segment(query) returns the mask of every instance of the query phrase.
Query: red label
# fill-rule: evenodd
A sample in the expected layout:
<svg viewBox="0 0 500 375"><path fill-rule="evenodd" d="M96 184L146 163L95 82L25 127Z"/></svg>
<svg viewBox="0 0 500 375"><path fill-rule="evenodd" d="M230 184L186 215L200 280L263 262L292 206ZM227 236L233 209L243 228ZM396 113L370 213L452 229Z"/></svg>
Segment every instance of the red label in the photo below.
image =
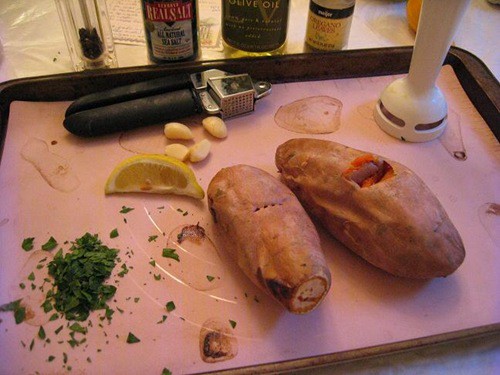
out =
<svg viewBox="0 0 500 375"><path fill-rule="evenodd" d="M176 2L167 2L146 3L146 17L149 21L158 22L172 22L186 20L190 20L192 17L192 2L183 2L180 1Z"/></svg>

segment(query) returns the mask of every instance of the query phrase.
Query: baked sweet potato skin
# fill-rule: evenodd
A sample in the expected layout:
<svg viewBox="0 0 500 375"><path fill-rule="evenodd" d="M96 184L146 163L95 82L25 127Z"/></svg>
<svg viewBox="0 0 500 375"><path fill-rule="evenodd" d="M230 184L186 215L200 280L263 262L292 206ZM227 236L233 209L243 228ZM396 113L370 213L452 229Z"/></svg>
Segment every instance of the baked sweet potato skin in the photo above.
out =
<svg viewBox="0 0 500 375"><path fill-rule="evenodd" d="M316 228L296 197L283 183L265 171L246 165L237 165L220 170L211 181L207 190L209 208L216 224L217 229L216 233L223 236L229 245L226 249L244 272L257 286L269 293L290 311L298 314L310 312L323 300L331 285L331 276L324 257Z"/></svg>
<svg viewBox="0 0 500 375"><path fill-rule="evenodd" d="M421 179L408 168L394 161L384 160L390 167L390 175L367 187L362 187L356 182L346 177L346 173L352 166L352 162L366 157L367 153L331 141L303 138L290 140L279 146L275 156L275 162L285 184L294 192L310 215L318 219L331 234L345 245L370 263L394 275L410 278L426 279L450 275L461 265L465 257L465 252L461 237L438 200Z"/></svg>

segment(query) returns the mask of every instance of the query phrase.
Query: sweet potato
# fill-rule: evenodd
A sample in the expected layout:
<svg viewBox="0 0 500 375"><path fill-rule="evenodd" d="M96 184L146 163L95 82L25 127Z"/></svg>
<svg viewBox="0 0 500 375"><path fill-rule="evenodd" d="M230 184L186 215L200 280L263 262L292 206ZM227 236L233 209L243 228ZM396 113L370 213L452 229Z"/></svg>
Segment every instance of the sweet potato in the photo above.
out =
<svg viewBox="0 0 500 375"><path fill-rule="evenodd" d="M331 286L331 276L321 248L318 234L314 225L295 196L285 185L265 171L247 165L238 165L220 170L211 181L207 191L209 207L219 233L230 245L225 248L236 261L239 266L254 284L270 294L291 312L299 314L306 313L314 309L323 299Z"/></svg>
<svg viewBox="0 0 500 375"><path fill-rule="evenodd" d="M276 152L275 162L284 182L296 195L311 216L317 218L332 235L368 262L392 274L403 277L425 279L449 275L455 271L464 260L465 252L461 238L439 201L423 181L408 168L396 162L384 159L379 156L350 148L330 141L303 138L290 140L279 146Z"/></svg>

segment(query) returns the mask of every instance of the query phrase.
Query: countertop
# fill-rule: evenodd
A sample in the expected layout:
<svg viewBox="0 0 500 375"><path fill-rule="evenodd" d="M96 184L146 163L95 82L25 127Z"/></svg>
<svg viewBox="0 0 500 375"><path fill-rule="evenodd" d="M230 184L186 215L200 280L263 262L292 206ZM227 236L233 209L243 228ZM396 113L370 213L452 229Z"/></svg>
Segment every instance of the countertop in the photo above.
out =
<svg viewBox="0 0 500 375"><path fill-rule="evenodd" d="M0 3L0 82L18 78L70 72L72 67L54 2L50 0L28 1L11 1L7 0ZM416 35L408 26L406 18L406 1L388 0L357 0L347 49L358 49L413 45ZM480 58L493 73L497 79L500 75L500 63L498 35L500 20L500 6L491 4L484 0L472 0L453 41L452 45L466 50ZM304 51L304 39L306 24L307 0L292 0L285 53L299 53ZM144 43L125 43L115 40L116 51L119 67L139 66L148 64L146 48ZM132 10L137 0L107 0L109 12L116 15L116 8ZM207 60L225 58L225 52L215 49L202 49L200 59ZM140 13L128 19L127 29L138 25L142 28ZM200 1L200 7L205 3L211 4L211 0ZM112 27L118 27L119 20L114 23L112 18ZM200 12L203 18L203 8Z"/></svg>

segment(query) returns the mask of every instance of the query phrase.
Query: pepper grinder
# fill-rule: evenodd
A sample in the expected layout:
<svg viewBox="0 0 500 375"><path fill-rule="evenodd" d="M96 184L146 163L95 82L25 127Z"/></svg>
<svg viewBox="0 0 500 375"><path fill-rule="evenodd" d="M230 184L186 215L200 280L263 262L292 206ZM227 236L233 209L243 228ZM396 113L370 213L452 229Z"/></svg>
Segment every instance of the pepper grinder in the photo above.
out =
<svg viewBox="0 0 500 375"><path fill-rule="evenodd" d="M81 71L91 69L96 69L117 67L117 62L109 19L105 0L55 0L56 5L73 66L76 71Z"/></svg>
<svg viewBox="0 0 500 375"><path fill-rule="evenodd" d="M423 0L416 38L408 75L393 82L384 89L374 111L374 116L378 126L388 134L404 141L417 142L429 141L440 136L447 125L447 104L444 95L435 83L455 33L471 0L455 0L451 1L435 0Z"/></svg>

